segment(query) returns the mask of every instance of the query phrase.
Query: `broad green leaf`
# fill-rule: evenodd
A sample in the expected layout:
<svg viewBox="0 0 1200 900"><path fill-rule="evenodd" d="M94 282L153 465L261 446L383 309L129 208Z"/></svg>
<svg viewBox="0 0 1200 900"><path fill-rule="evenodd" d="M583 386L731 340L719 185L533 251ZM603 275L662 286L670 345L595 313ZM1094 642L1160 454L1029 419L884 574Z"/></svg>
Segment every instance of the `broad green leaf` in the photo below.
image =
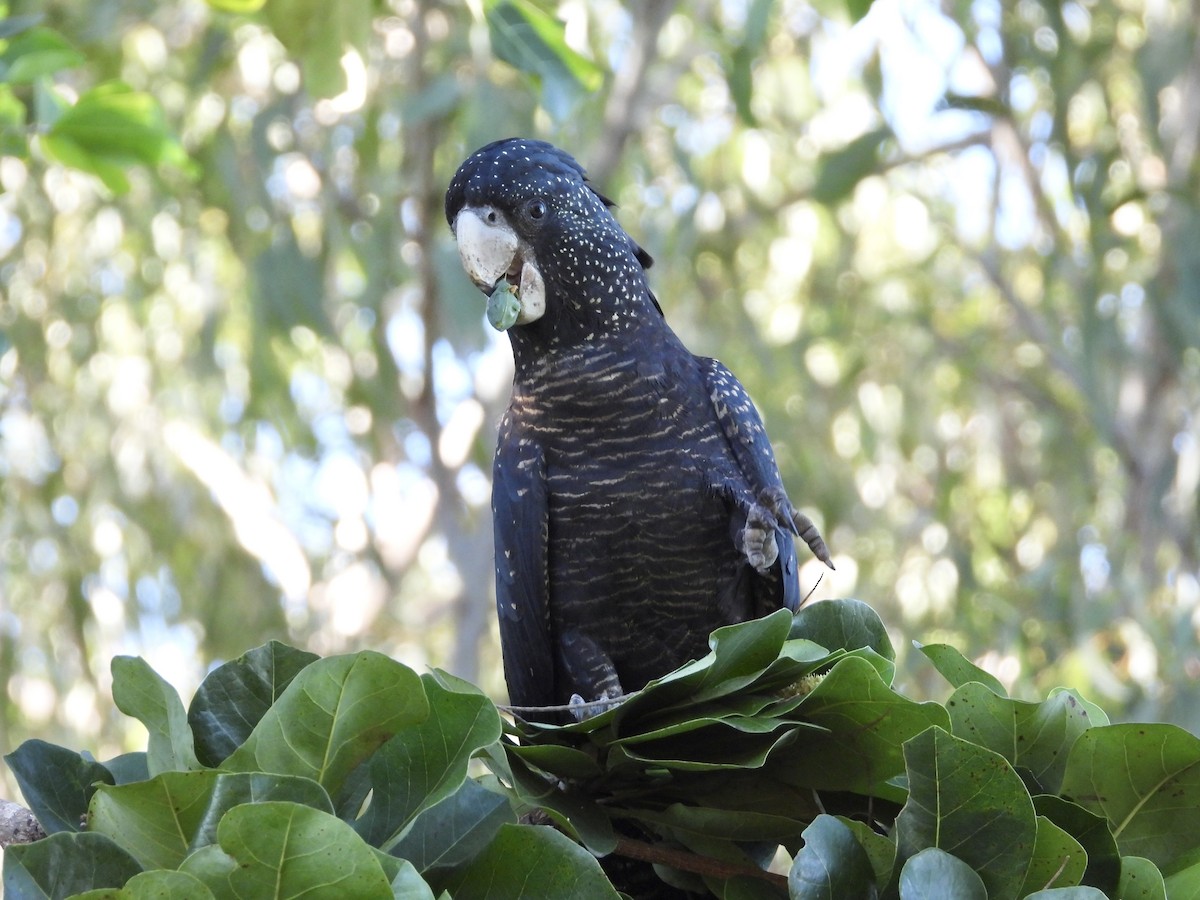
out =
<svg viewBox="0 0 1200 900"><path fill-rule="evenodd" d="M1167 891L1163 876L1159 869L1149 860L1139 857L1126 856L1122 858L1121 873L1118 895L1122 900L1167 900Z"/></svg>
<svg viewBox="0 0 1200 900"><path fill-rule="evenodd" d="M219 775L214 771L165 772L147 781L121 786L100 786L92 800L89 812L89 830L107 836L135 857L145 869L176 868L189 853L193 839L204 816L213 787Z"/></svg>
<svg viewBox="0 0 1200 900"><path fill-rule="evenodd" d="M509 754L504 759L513 790L522 801L533 807L542 809L565 830L599 856L612 852L617 843L610 819L595 799L572 785L548 778L533 770L518 756ZM497 744L485 751L492 759L495 770L495 756L504 754Z"/></svg>
<svg viewBox="0 0 1200 900"><path fill-rule="evenodd" d="M246 804L229 810L218 827L219 849L236 863L222 878L223 861L212 854L198 866L205 870L203 876L188 864L183 868L205 881L216 895L240 897L303 898L307 900L339 900L350 897L360 900L393 900L390 882L371 847L365 844L349 825L331 815L304 805L280 801Z"/></svg>
<svg viewBox="0 0 1200 900"><path fill-rule="evenodd" d="M122 888L93 890L76 895L69 900L215 900L213 893L205 884L193 875L178 871L156 870L135 875Z"/></svg>
<svg viewBox="0 0 1200 900"><path fill-rule="evenodd" d="M1033 804L1023 783L1007 761L998 754L955 737L936 726L905 742L903 747L910 790L909 797L896 821L898 859L908 860L931 846L946 851L975 869L992 897L1013 897L1022 883L1035 846L1036 822Z"/></svg>
<svg viewBox="0 0 1200 900"><path fill-rule="evenodd" d="M136 91L119 82L107 82L83 93L74 105L66 108L40 140L43 150L61 163L95 174L116 194L129 189L123 169L135 164L155 166L161 163L185 165L188 159L181 146L169 131L158 103L150 94Z"/></svg>
<svg viewBox="0 0 1200 900"><path fill-rule="evenodd" d="M639 821L664 826L673 836L690 835L745 843L759 841L775 844L797 842L804 832L805 824L789 817L741 809L709 809L685 803L674 803L664 809L634 809L634 815Z"/></svg>
<svg viewBox="0 0 1200 900"><path fill-rule="evenodd" d="M885 126L868 132L853 140L840 149L824 154L818 162L816 180L812 188L811 194L814 200L830 206L847 197L861 180L876 171L879 165L881 147L892 138L891 129Z"/></svg>
<svg viewBox="0 0 1200 900"><path fill-rule="evenodd" d="M12 84L26 84L68 68L79 66L85 61L85 57L57 32L47 27L33 27L10 39L0 54L0 81Z"/></svg>
<svg viewBox="0 0 1200 900"><path fill-rule="evenodd" d="M867 855L875 875L875 885L881 893L891 879L895 863L896 846L892 839L875 831L868 823L855 819L850 819L839 816L838 819L854 833L860 845Z"/></svg>
<svg viewBox="0 0 1200 900"><path fill-rule="evenodd" d="M752 682L777 659L791 624L792 616L788 610L778 610L768 616L716 629L709 639L711 652L702 659L687 664L660 679L651 682L640 692L618 706L613 717L614 724L624 735L645 729L637 724L638 718L653 719L654 715L673 706L690 707L734 692Z"/></svg>
<svg viewBox="0 0 1200 900"><path fill-rule="evenodd" d="M1106 892L1116 891L1120 870L1120 857L1116 842L1105 819L1075 803L1053 795L1038 795L1033 798L1037 815L1046 817L1081 845L1086 854L1087 867L1081 880L1082 884L1092 886Z"/></svg>
<svg viewBox="0 0 1200 900"><path fill-rule="evenodd" d="M836 817L822 814L803 833L804 845L794 859L789 875L789 892L792 900L837 900L851 897L871 900L878 895L874 870L866 852L851 829Z"/></svg>
<svg viewBox="0 0 1200 900"><path fill-rule="evenodd" d="M114 781L118 785L147 780L150 776L148 765L148 754L144 751L136 751L117 756L103 762L104 767L112 774Z"/></svg>
<svg viewBox="0 0 1200 900"><path fill-rule="evenodd" d="M152 669L144 659L118 655L111 662L113 699L116 705L122 712L141 721L149 733L148 753L147 758L149 773L155 775L162 772L195 770L202 767L195 755L193 739L185 710L176 690Z"/></svg>
<svg viewBox="0 0 1200 900"><path fill-rule="evenodd" d="M1093 887L1087 886L1072 886L1074 887L1053 888L1037 891L1026 896L1023 900L1109 900L1109 895Z"/></svg>
<svg viewBox="0 0 1200 900"><path fill-rule="evenodd" d="M1016 896L1022 896L1033 891L1047 887L1081 885L1087 866L1087 854L1082 845L1065 830L1043 815L1037 815L1037 828L1034 850L1022 887Z"/></svg>
<svg viewBox="0 0 1200 900"><path fill-rule="evenodd" d="M401 860L400 870L392 879L390 884L395 900L435 900L433 892L414 866L406 860Z"/></svg>
<svg viewBox="0 0 1200 900"><path fill-rule="evenodd" d="M836 599L812 603L801 608L794 616L788 639L804 638L831 650L853 650L868 647L889 661L895 661L895 652L885 627L878 614L867 604L855 599Z"/></svg>
<svg viewBox="0 0 1200 900"><path fill-rule="evenodd" d="M1200 859L1193 863L1179 867L1166 876L1165 881L1167 896L1172 900L1200 900Z"/></svg>
<svg viewBox="0 0 1200 900"><path fill-rule="evenodd" d="M1195 848L1196 837L1200 832L1200 739L1171 724L1123 724L1091 728L1079 737L1072 748L1061 788L1062 795L1107 818L1123 856L1144 856L1165 870L1180 856Z"/></svg>
<svg viewBox="0 0 1200 900"><path fill-rule="evenodd" d="M241 804L271 801L290 801L332 814L334 810L328 795L318 783L308 777L257 773L221 773L213 784L207 807L191 840L193 849L216 841L219 824L226 812Z"/></svg>
<svg viewBox="0 0 1200 900"><path fill-rule="evenodd" d="M88 832L76 833L60 832L33 843L9 846L3 850L3 895L11 900L39 900L43 898L62 898L94 888L120 888L142 869L135 859L104 835Z"/></svg>
<svg viewBox="0 0 1200 900"><path fill-rule="evenodd" d="M889 787L888 781L904 771L903 742L933 726L949 728L949 718L944 708L937 703L918 703L902 696L889 686L870 662L858 656L848 656L837 662L795 712L806 721L824 729L829 733L807 735L788 749L786 756L799 777L808 778L813 788L831 790L849 790L903 800L903 794Z"/></svg>
<svg viewBox="0 0 1200 900"><path fill-rule="evenodd" d="M914 641L914 646L932 662L937 671L945 677L953 687L958 688L973 682L981 684L1000 697L1007 697L1008 693L1001 682L994 676L977 666L966 658L955 648L946 644L924 644Z"/></svg>
<svg viewBox="0 0 1200 900"><path fill-rule="evenodd" d="M463 865L489 844L503 823L515 823L516 818L508 801L503 797L479 785L475 780L467 779L457 792L419 815L405 835L391 850L394 855L411 861L421 873Z"/></svg>
<svg viewBox="0 0 1200 900"><path fill-rule="evenodd" d="M772 753L797 741L801 731L820 737L824 736L819 729L809 725L768 720L762 721L748 720L743 728L727 727L730 723L721 722L698 731L664 739L613 747L613 759L622 757L632 761L673 770L698 772L711 770L756 768L762 766Z"/></svg>
<svg viewBox="0 0 1200 900"><path fill-rule="evenodd" d="M316 661L299 672L254 728L250 736L221 766L228 771L262 771L303 776L319 782L332 795L337 793L353 769L405 727L422 722L430 712L419 677L404 665L371 650L355 654L331 657Z"/></svg>
<svg viewBox="0 0 1200 900"><path fill-rule="evenodd" d="M372 845L387 850L399 840L420 813L455 793L466 779L468 764L476 751L496 742L501 734L500 718L493 703L480 693L456 693L441 687L437 680L427 675L421 679L429 705L429 716L420 724L404 729L380 749L369 762L371 790L370 805L354 827Z"/></svg>
<svg viewBox="0 0 1200 900"><path fill-rule="evenodd" d="M563 24L528 0L485 0L483 9L488 28L492 50L496 57L541 81L542 105L555 120L561 121L569 115L577 99L598 90L603 78L603 71L597 65L570 48L565 41Z"/></svg>
<svg viewBox="0 0 1200 900"><path fill-rule="evenodd" d="M194 735L197 756L206 765L217 766L244 742L269 708L276 702L293 678L304 668L320 657L272 640L211 671L203 680L191 702L188 712L188 720Z"/></svg>
<svg viewBox="0 0 1200 900"><path fill-rule="evenodd" d="M617 900L618 895L591 854L554 829L542 826L504 825L487 849L468 865L455 870L434 886L447 889L457 900L542 900Z"/></svg>
<svg viewBox="0 0 1200 900"><path fill-rule="evenodd" d="M93 793L97 783L113 783L113 776L104 766L75 752L44 741L34 739L26 741L14 751L4 757L30 809L48 834L64 831L80 831Z"/></svg>
<svg viewBox="0 0 1200 900"><path fill-rule="evenodd" d="M999 696L982 683L971 681L960 686L946 703L955 735L1001 754L1018 770L1028 770L1040 792L1055 793L1061 783L1069 752L1076 739L1094 724L1076 694L1068 691L1060 692L1041 703L1027 703Z"/></svg>
<svg viewBox="0 0 1200 900"><path fill-rule="evenodd" d="M603 772L594 755L576 748L553 744L524 744L509 747L509 752L519 756L531 766L547 773L576 780L585 780L601 776Z"/></svg>
<svg viewBox="0 0 1200 900"><path fill-rule="evenodd" d="M900 873L899 886L900 900L987 900L989 893L979 875L967 864L953 855L935 847L928 847L906 861Z"/></svg>

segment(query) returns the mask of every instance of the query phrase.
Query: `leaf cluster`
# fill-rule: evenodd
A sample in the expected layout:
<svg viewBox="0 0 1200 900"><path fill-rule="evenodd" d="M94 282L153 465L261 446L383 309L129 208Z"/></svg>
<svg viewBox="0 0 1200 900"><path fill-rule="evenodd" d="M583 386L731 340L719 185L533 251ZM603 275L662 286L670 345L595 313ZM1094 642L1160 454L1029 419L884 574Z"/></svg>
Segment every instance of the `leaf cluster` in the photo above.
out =
<svg viewBox="0 0 1200 900"><path fill-rule="evenodd" d="M210 672L187 709L173 689L140 658L113 660L114 701L149 730L147 749L104 762L35 739L5 758L49 838L5 852L3 883L7 898L276 897L617 897L595 857L623 855L654 862L663 880L701 895L755 898L1192 898L1200 886L1200 739L1170 725L1110 725L1104 713L1069 689L1036 703L1010 699L999 682L944 644L919 648L954 689L946 703L913 702L894 687L894 650L878 617L862 602L843 599L714 631L710 652L597 715L566 725L502 716L476 688L439 671L423 675L371 651L322 659L278 643L264 645ZM792 861L787 875L770 867L782 849ZM492 774L468 774L474 758L483 759ZM558 828L528 824L548 817Z"/></svg>
<svg viewBox="0 0 1200 900"><path fill-rule="evenodd" d="M120 80L104 81L85 90L74 100L55 83L55 76L85 64L85 56L58 32L41 25L38 15L0 19L0 154L27 156L29 136L36 136L45 155L63 164L98 177L112 193L124 193L130 188L125 169L134 163L154 167L164 164L183 169L189 165L186 153L169 128L158 101L147 92L136 91Z"/></svg>

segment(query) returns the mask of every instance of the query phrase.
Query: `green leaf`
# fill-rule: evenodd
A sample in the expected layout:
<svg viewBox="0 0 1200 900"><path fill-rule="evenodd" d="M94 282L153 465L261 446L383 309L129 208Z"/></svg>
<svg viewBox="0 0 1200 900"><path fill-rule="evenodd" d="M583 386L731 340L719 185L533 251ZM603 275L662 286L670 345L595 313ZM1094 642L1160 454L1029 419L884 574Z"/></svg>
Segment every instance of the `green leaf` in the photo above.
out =
<svg viewBox="0 0 1200 900"><path fill-rule="evenodd" d="M615 850L616 840L610 819L595 799L572 784L549 778L533 770L517 755L510 754L503 758L514 793L524 802L545 812L565 830L599 856ZM486 750L495 771L496 756L503 754L497 745Z"/></svg>
<svg viewBox="0 0 1200 900"><path fill-rule="evenodd" d="M1008 693L1000 681L992 675L968 660L954 647L944 644L924 644L914 641L913 645L932 662L937 671L945 677L953 687L958 688L973 682L981 684L1000 697L1007 697Z"/></svg>
<svg viewBox="0 0 1200 900"><path fill-rule="evenodd" d="M212 848L190 857L181 868L204 881L218 897L269 897L283 900L302 897L306 900L338 900L349 897L359 900L393 900L390 882L375 854L348 825L332 815L300 804L278 801L242 805L228 811L218 827L219 851L233 861L232 867Z"/></svg>
<svg viewBox="0 0 1200 900"><path fill-rule="evenodd" d="M489 844L503 824L515 823L516 819L508 800L468 778L457 792L419 815L403 838L391 848L391 854L411 861L421 873L465 864Z"/></svg>
<svg viewBox="0 0 1200 900"><path fill-rule="evenodd" d="M1123 900L1167 900L1167 888L1162 874L1152 861L1139 857L1127 856L1122 858L1121 873L1118 891L1118 896Z"/></svg>
<svg viewBox="0 0 1200 900"><path fill-rule="evenodd" d="M96 888L119 888L142 870L135 859L105 836L89 832L77 833L61 832L30 844L12 845L3 850L3 893L10 900L35 900L39 898L61 898Z"/></svg>
<svg viewBox="0 0 1200 900"><path fill-rule="evenodd" d="M829 649L854 650L867 647L890 661L895 661L895 652L885 627L878 614L867 604L855 599L835 599L805 605L794 616L788 639L804 638Z"/></svg>
<svg viewBox="0 0 1200 900"><path fill-rule="evenodd" d="M638 717L650 718L673 706L690 707L732 693L752 682L778 658L792 621L791 612L783 609L761 618L716 629L709 639L711 652L701 660L692 662L650 683L640 692L617 707L613 716L614 726L626 735L645 728Z"/></svg>
<svg viewBox="0 0 1200 900"><path fill-rule="evenodd" d="M933 727L903 744L910 790L909 798L896 820L898 859L907 860L926 848L935 847L950 853L976 870L992 897L1014 897L1022 882L1035 846L1036 822L1033 805L1025 786L1007 761L1000 755L953 736L941 728Z"/></svg>
<svg viewBox="0 0 1200 900"><path fill-rule="evenodd" d="M57 32L46 27L33 27L10 39L0 54L0 80L12 84L27 84L61 70L80 66L86 58Z"/></svg>
<svg viewBox="0 0 1200 900"><path fill-rule="evenodd" d="M26 741L4 758L32 812L48 834L64 831L80 831L97 783L114 783L113 775L104 766L77 753L47 742L35 739Z"/></svg>
<svg viewBox="0 0 1200 900"><path fill-rule="evenodd" d="M903 743L931 726L950 728L949 718L943 706L932 702L917 703L895 692L870 662L858 656L848 656L838 662L804 700L797 712L805 721L825 729L827 733L808 735L787 750L787 756L793 769L815 789L846 790L903 800L903 793L889 786L888 781L904 771Z"/></svg>
<svg viewBox="0 0 1200 900"><path fill-rule="evenodd" d="M192 848L215 842L220 821L230 809L243 804L270 801L287 801L304 805L323 812L334 814L333 805L328 795L318 783L306 777L263 773L221 773L213 784L207 807L191 839Z"/></svg>
<svg viewBox="0 0 1200 900"><path fill-rule="evenodd" d="M810 194L818 202L830 206L847 197L860 181L877 170L880 159L880 152L885 143L892 138L892 130L885 126L859 136L840 149L822 155L818 162L816 179Z"/></svg>
<svg viewBox="0 0 1200 900"><path fill-rule="evenodd" d="M1145 857L1164 869L1196 846L1196 837L1200 832L1200 738L1168 724L1123 724L1091 728L1079 737L1071 749L1060 793L1107 819L1123 855Z"/></svg>
<svg viewBox="0 0 1200 900"><path fill-rule="evenodd" d="M392 879L390 884L395 900L435 900L433 891L420 875L415 867L406 860L401 860L400 870Z"/></svg>
<svg viewBox="0 0 1200 900"><path fill-rule="evenodd" d="M567 118L577 100L598 90L603 80L603 71L594 63L571 49L565 41L565 29L562 23L527 0L485 0L483 7L493 53L498 58L540 81L542 90L542 105L557 122Z"/></svg>
<svg viewBox="0 0 1200 900"><path fill-rule="evenodd" d="M468 765L475 752L497 741L501 733L501 721L493 703L480 693L457 693L445 689L430 675L421 678L429 704L429 716L418 725L404 729L381 748L370 761L371 802L365 813L355 824L356 829L370 844L387 850L401 838L419 814L455 793L466 779Z"/></svg>
<svg viewBox="0 0 1200 900"><path fill-rule="evenodd" d="M1033 891L1050 886L1067 886L1081 884L1087 867L1087 854L1082 845L1065 830L1043 815L1037 815L1037 830L1034 848L1029 866L1026 871L1023 885L1017 896L1024 896Z"/></svg>
<svg viewBox="0 0 1200 900"><path fill-rule="evenodd" d="M133 164L156 166L162 162L183 166L188 159L181 146L168 129L158 103L150 94L136 91L119 82L108 82L86 91L72 107L66 108L40 140L43 151L61 163L95 174L116 194L129 189L123 170Z"/></svg>
<svg viewBox="0 0 1200 900"><path fill-rule="evenodd" d="M1076 739L1094 724L1076 694L1066 691L1058 693L1042 703L1028 703L1000 697L980 682L968 682L960 687L946 703L954 735L1002 754L1018 770L1028 770L1041 792L1052 793L1057 792L1065 770L1069 752Z"/></svg>
<svg viewBox="0 0 1200 900"><path fill-rule="evenodd" d="M148 754L147 758L150 775L168 771L195 770L202 767L195 755L192 733L188 725L186 712L176 690L163 679L141 658L119 656L112 659L111 666L113 680L112 691L115 704L124 713L140 720L149 732Z"/></svg>
<svg viewBox="0 0 1200 900"><path fill-rule="evenodd" d="M261 771L304 776L319 782L332 795L336 795L352 771L404 727L422 722L430 712L419 677L407 667L377 652L363 651L356 654L332 657L316 661L299 672L254 728L248 739L221 766L228 771Z"/></svg>
<svg viewBox="0 0 1200 900"><path fill-rule="evenodd" d="M468 865L455 870L445 879L437 882L436 887L444 888L459 900L576 900L581 897L590 900L617 900L618 895L591 854L554 829L542 826L504 825L487 849Z"/></svg>
<svg viewBox="0 0 1200 900"><path fill-rule="evenodd" d="M796 856L789 874L789 892L792 900L836 900L853 897L871 900L878 895L874 870L864 848L860 845L854 832L844 823L833 816L822 814L803 832L804 845Z"/></svg>
<svg viewBox="0 0 1200 900"><path fill-rule="evenodd" d="M261 719L300 671L320 657L316 655L272 640L211 671L202 682L189 707L188 720L194 735L197 756L206 765L217 766L244 742Z"/></svg>
<svg viewBox="0 0 1200 900"><path fill-rule="evenodd" d="M105 788L93 798L89 815L90 828L111 838L135 857L147 868L175 868L192 851L216 841L219 822L230 809L243 804L280 800L295 802L332 814L332 805L326 793L316 782L306 778L258 773L226 773L203 771L186 773L170 772L142 782Z"/></svg>
<svg viewBox="0 0 1200 900"><path fill-rule="evenodd" d="M123 754L103 762L104 767L111 773L116 785L125 784L137 781L147 780L150 776L148 765L148 754L144 751L137 751Z"/></svg>
<svg viewBox="0 0 1200 900"><path fill-rule="evenodd" d="M1023 900L1109 900L1108 895L1094 887L1086 886L1072 886L1074 887L1054 888L1037 891L1026 896Z"/></svg>
<svg viewBox="0 0 1200 900"><path fill-rule="evenodd" d="M200 880L189 874L176 871L156 870L135 875L121 889L100 889L75 895L71 900L215 900L212 891Z"/></svg>
<svg viewBox="0 0 1200 900"><path fill-rule="evenodd" d="M1074 803L1054 795L1038 795L1033 798L1037 815L1046 817L1081 845L1085 852L1087 866L1080 883L1095 887L1107 893L1115 891L1119 880L1120 858L1116 842L1105 819Z"/></svg>
<svg viewBox="0 0 1200 900"><path fill-rule="evenodd" d="M1165 882L1167 896L1173 900L1197 900L1200 896L1200 859L1191 864L1179 867L1167 875Z"/></svg>
<svg viewBox="0 0 1200 900"><path fill-rule="evenodd" d="M176 868L188 854L194 836L204 816L218 773L214 771L165 772L148 781L120 786L101 786L93 797L89 813L89 829L107 836L135 857L145 869Z"/></svg>
<svg viewBox="0 0 1200 900"><path fill-rule="evenodd" d="M900 900L987 900L989 893L979 875L968 865L954 855L930 846L908 859L900 873L899 886Z"/></svg>
<svg viewBox="0 0 1200 900"><path fill-rule="evenodd" d="M818 728L808 725L759 718L739 723L747 727L725 727L738 724L719 721L701 730L657 740L614 747L612 756L671 770L696 772L729 769L759 768L772 753L795 742L801 731L810 732L817 738L823 736Z"/></svg>
<svg viewBox="0 0 1200 900"><path fill-rule="evenodd" d="M895 864L896 847L892 839L875 831L869 823L839 816L838 819L854 833L860 845L867 855L875 875L875 885L881 893L891 879Z"/></svg>

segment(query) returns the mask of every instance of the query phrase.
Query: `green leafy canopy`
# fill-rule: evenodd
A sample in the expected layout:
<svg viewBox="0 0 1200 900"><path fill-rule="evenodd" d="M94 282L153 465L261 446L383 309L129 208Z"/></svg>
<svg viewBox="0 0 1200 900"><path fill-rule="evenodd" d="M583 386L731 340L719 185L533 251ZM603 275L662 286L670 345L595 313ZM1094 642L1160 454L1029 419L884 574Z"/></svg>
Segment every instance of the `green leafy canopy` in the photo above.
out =
<svg viewBox="0 0 1200 900"><path fill-rule="evenodd" d="M148 750L106 762L40 741L29 741L5 758L49 838L5 852L5 897L352 897L617 897L596 857L617 853L651 859L670 882L717 896L829 898L859 897L1052 898L1194 896L1200 876L1200 739L1167 725L1114 725L1072 691L1056 691L1040 704L1008 698L1001 683L943 644L919 648L954 687L945 704L912 702L894 687L894 649L878 616L860 601L840 599L716 630L709 652L598 715L565 726L502 718L497 707L473 686L439 671L423 675L370 650L323 659L273 641L213 670L186 709L175 691L141 659L114 659L114 702L149 730ZM781 849L793 860L789 871L769 868Z"/></svg>

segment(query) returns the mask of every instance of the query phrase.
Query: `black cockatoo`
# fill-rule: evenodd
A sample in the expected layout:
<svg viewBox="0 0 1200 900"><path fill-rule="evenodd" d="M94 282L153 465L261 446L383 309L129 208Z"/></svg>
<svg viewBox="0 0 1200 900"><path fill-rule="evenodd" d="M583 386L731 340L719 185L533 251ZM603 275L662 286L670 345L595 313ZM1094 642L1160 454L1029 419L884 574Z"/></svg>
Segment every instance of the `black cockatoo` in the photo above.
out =
<svg viewBox="0 0 1200 900"><path fill-rule="evenodd" d="M802 537L815 555L832 567L828 551L814 524L791 506L762 422L741 384L721 362L691 354L668 326L645 275L652 259L617 223L608 200L589 183L582 167L568 154L543 141L510 138L486 145L461 164L448 189L444 207L467 274L489 299L489 320L509 334L516 364L511 403L502 420L494 463L493 501L497 598L505 676L513 705L535 707L614 698L705 654L711 630L800 603L794 536Z"/></svg>

